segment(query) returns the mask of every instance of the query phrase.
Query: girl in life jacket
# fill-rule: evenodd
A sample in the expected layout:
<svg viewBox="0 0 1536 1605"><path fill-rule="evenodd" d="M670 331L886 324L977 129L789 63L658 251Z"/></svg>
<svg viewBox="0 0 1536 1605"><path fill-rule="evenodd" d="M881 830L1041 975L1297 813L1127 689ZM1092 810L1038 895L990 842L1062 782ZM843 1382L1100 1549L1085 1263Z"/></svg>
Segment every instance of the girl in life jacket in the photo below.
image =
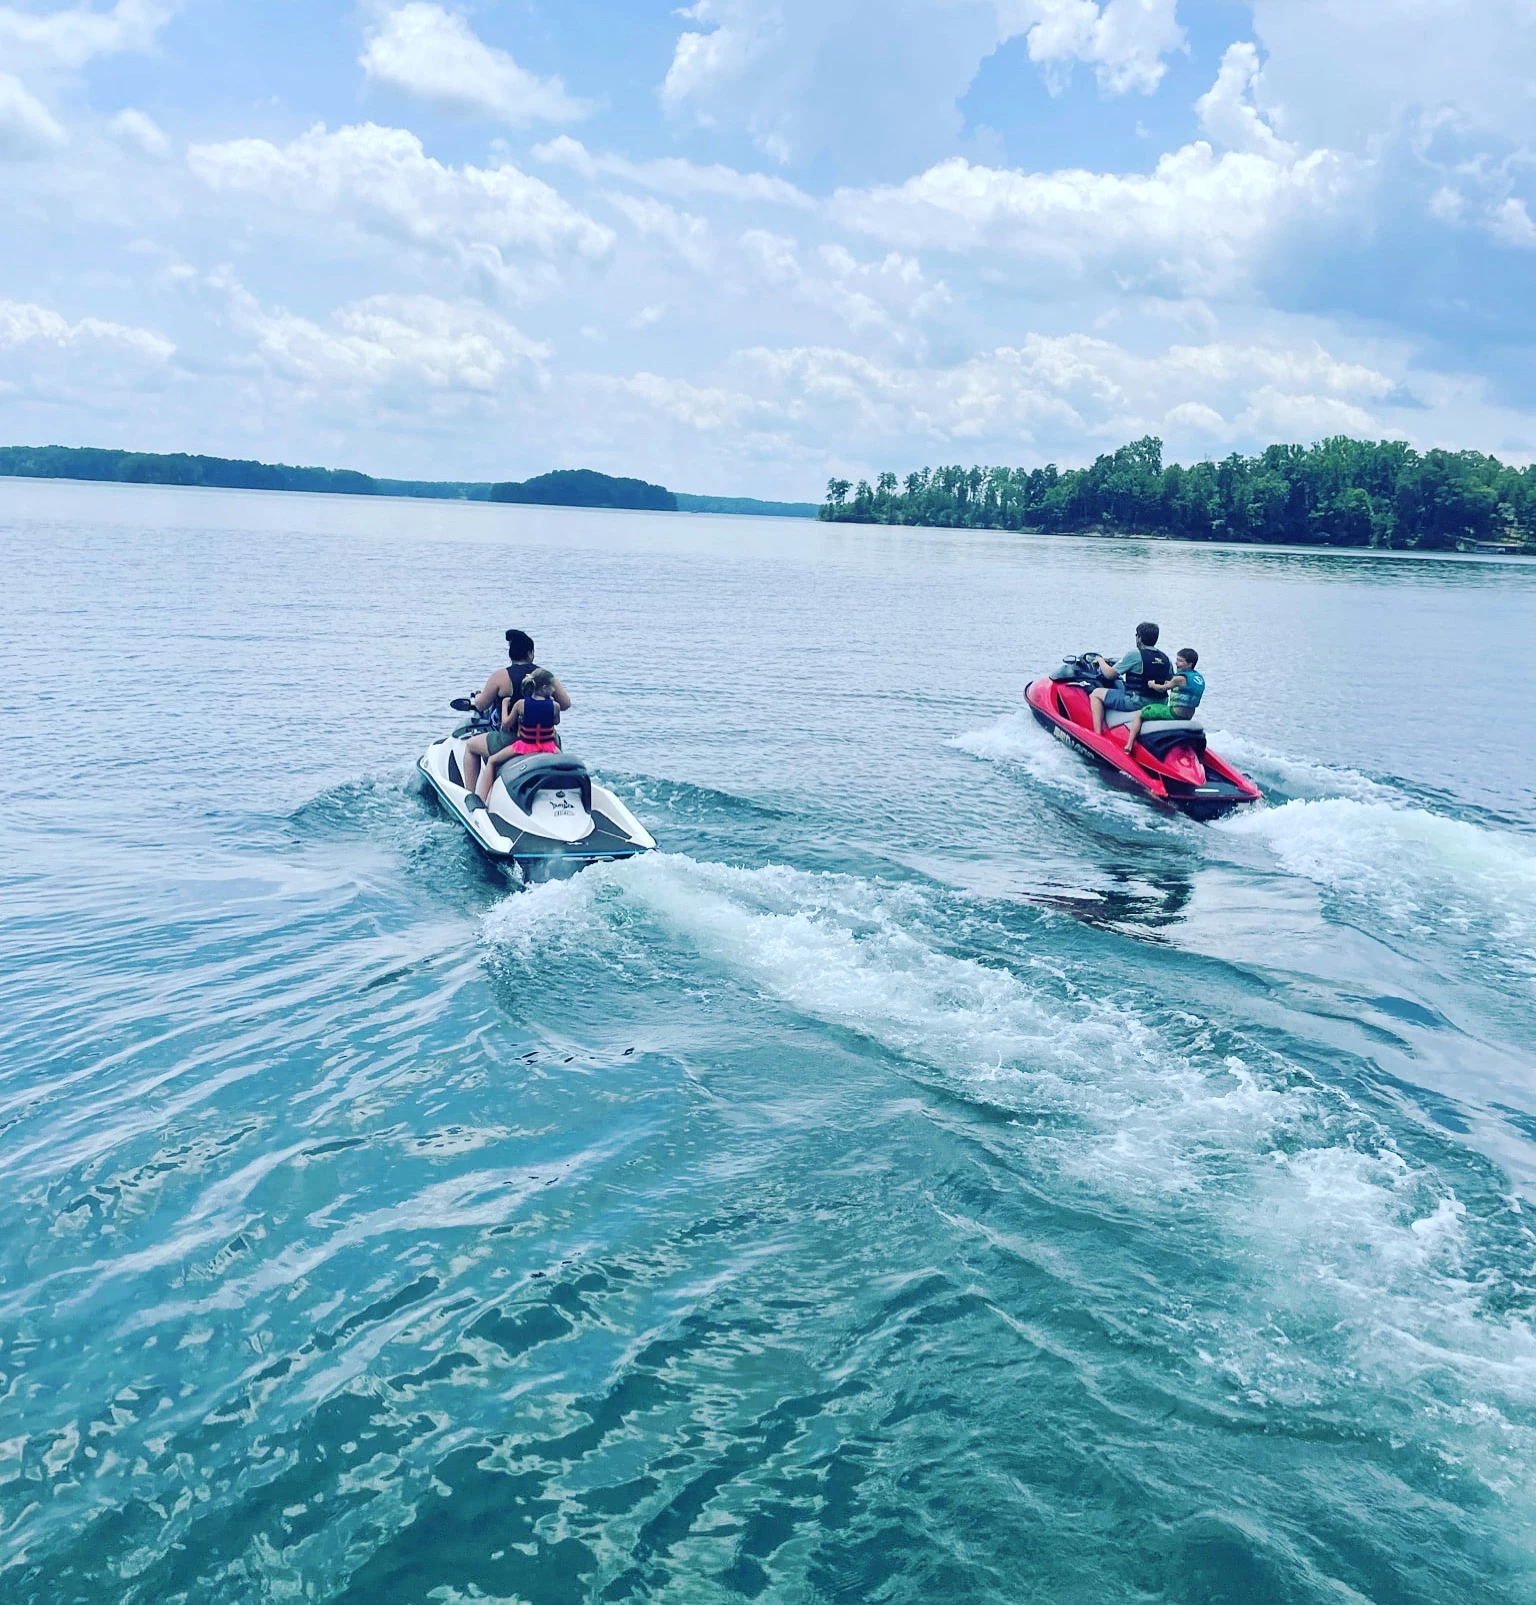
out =
<svg viewBox="0 0 1536 1605"><path fill-rule="evenodd" d="M482 760L490 754L504 751L510 744L515 726L507 722L505 740L499 739L506 713L518 700L525 679L539 670L533 660L535 643L527 633L517 629L505 631L509 661L508 665L495 671L487 680L483 689L471 699L475 711L492 711L492 729L472 737L466 745L463 760L464 783L467 791L477 793ZM571 698L558 678L552 678L551 694L559 709L566 712L572 706Z"/></svg>
<svg viewBox="0 0 1536 1605"><path fill-rule="evenodd" d="M517 738L509 751L514 754L558 752L560 747L555 733L562 713L554 695L555 677L549 669L538 669L523 681L521 699L513 705L504 721L517 731Z"/></svg>
<svg viewBox="0 0 1536 1605"><path fill-rule="evenodd" d="M561 709L554 695L557 682L549 669L538 669L523 680L519 700L504 700L500 730L473 739L485 745L485 762L479 774L476 795L480 802L487 802L496 770L505 762L515 757L536 753L554 753L560 751L557 735Z"/></svg>

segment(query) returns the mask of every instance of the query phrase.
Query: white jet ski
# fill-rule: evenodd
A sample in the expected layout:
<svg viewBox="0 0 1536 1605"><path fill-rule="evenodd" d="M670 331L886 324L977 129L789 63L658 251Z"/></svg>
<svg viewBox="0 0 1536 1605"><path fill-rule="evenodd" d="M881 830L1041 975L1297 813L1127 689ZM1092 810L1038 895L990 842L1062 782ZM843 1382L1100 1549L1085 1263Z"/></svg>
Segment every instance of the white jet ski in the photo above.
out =
<svg viewBox="0 0 1536 1605"><path fill-rule="evenodd" d="M531 754L507 760L497 771L486 805L480 805L463 784L465 746L469 736L492 728L488 715L475 714L464 698L453 707L473 714L470 722L428 747L417 765L443 805L489 858L514 865L527 883L565 877L589 863L627 858L656 848L656 841L616 795L593 779L584 761L564 752Z"/></svg>

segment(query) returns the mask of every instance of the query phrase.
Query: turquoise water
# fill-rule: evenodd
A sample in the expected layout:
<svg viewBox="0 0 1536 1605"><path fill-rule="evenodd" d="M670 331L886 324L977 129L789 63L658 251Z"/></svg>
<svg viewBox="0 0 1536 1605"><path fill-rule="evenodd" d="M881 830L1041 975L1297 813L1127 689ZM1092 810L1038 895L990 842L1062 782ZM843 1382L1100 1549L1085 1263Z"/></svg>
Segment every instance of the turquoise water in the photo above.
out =
<svg viewBox="0 0 1536 1605"><path fill-rule="evenodd" d="M0 803L0 1592L20 1602L599 1600L1393 1602L1536 1600L1536 1029L1536 759L1510 676L1536 625L1536 568L712 519L11 482L0 486L5 762ZM660 854L531 891L513 890L415 790L413 763L519 623L577 698L566 734L657 833ZM1216 740L1269 790L1269 807L1211 828L1159 816L1100 783L1018 713L1024 680L1065 651L1120 648L1142 615L1201 650Z"/></svg>

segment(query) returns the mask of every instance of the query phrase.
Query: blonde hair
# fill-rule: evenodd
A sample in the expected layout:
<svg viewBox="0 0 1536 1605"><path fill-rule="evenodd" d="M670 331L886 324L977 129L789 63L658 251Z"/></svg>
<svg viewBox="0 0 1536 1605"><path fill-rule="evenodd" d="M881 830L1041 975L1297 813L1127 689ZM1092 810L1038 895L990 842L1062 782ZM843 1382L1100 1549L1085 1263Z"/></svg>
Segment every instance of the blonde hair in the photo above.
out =
<svg viewBox="0 0 1536 1605"><path fill-rule="evenodd" d="M555 677L551 671L543 667L525 677L522 683L521 694L522 698L548 696L553 686Z"/></svg>

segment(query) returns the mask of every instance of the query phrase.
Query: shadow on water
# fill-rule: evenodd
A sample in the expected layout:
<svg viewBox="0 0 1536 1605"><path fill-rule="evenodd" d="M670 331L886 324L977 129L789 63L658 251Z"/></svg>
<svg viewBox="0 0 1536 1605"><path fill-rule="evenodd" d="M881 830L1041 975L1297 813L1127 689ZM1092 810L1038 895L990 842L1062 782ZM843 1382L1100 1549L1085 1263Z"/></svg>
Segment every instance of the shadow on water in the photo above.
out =
<svg viewBox="0 0 1536 1605"><path fill-rule="evenodd" d="M1019 894L1028 901L1067 915L1087 926L1159 942L1167 940L1160 932L1181 923L1193 897L1195 883L1192 875L1110 864L1102 870L1108 885L1092 891L1027 891Z"/></svg>

